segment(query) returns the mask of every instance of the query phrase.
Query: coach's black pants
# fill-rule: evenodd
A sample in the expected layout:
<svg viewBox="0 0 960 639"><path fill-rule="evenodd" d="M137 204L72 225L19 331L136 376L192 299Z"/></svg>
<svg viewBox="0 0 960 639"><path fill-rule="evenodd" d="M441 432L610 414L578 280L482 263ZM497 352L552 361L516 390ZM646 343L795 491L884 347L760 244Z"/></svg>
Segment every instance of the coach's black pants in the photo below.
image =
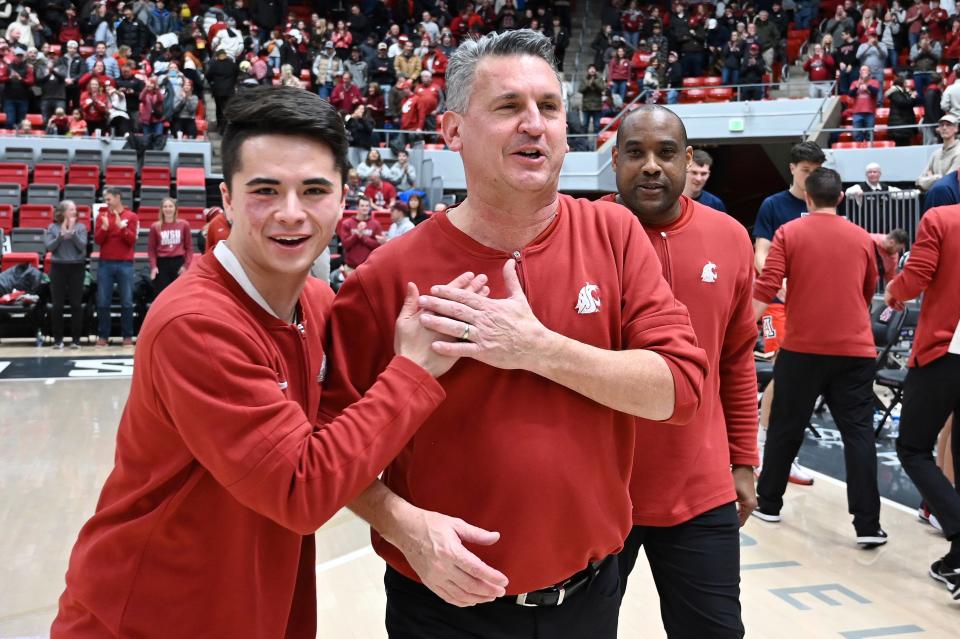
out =
<svg viewBox="0 0 960 639"><path fill-rule="evenodd" d="M774 369L774 382L776 388L764 450L762 470L757 486L759 508L773 515L780 512L792 462L798 453L818 396L823 394L843 441L846 471L848 504L856 532L863 535L876 533L880 526L880 502L877 478L876 442L873 427L873 383L876 363L873 358L822 355L792 352L781 348Z"/></svg>
<svg viewBox="0 0 960 639"><path fill-rule="evenodd" d="M526 607L502 600L461 608L446 603L423 585L407 578L388 566L384 578L387 598L386 627L390 639L616 639L620 597L617 563L613 556L603 563L599 573L587 587L555 607Z"/></svg>
<svg viewBox="0 0 960 639"><path fill-rule="evenodd" d="M706 512L680 525L669 527L634 526L618 558L621 594L625 594L628 576L636 563L641 546L645 550L659 595L663 625L670 639L738 639L744 636L739 597L739 523L735 503L730 503Z"/></svg>
<svg viewBox="0 0 960 639"><path fill-rule="evenodd" d="M948 415L955 413L952 431L951 447L953 454L954 477L960 478L960 355L948 354L924 366L910 369L906 378L900 424L900 432L897 442L897 452L904 469L942 525L946 538L953 540L960 538L960 489L953 487L936 464L932 452Z"/></svg>

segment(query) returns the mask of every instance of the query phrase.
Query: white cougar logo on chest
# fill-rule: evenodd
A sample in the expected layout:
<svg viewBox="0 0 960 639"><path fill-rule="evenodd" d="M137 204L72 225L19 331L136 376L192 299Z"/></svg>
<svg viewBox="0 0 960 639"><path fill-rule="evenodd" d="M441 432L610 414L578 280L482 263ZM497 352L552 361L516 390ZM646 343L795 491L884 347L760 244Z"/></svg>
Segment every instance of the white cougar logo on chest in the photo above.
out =
<svg viewBox="0 0 960 639"><path fill-rule="evenodd" d="M706 283L714 283L717 281L718 277L716 270L718 266L711 261L707 261L709 262L703 267L701 276L701 280Z"/></svg>
<svg viewBox="0 0 960 639"><path fill-rule="evenodd" d="M601 304L599 292L599 286L594 284L587 283L579 291L576 309L579 314L584 314L597 313Z"/></svg>

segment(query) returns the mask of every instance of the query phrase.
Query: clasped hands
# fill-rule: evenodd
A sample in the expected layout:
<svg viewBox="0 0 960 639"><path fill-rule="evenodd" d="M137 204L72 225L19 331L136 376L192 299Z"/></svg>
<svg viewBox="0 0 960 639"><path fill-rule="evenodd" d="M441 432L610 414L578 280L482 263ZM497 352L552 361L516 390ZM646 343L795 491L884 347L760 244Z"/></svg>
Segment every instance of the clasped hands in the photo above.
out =
<svg viewBox="0 0 960 639"><path fill-rule="evenodd" d="M535 316L529 304L517 274L515 260L509 259L503 267L503 275L508 297L494 300L480 293L450 285L438 285L431 287L429 293L419 296L420 322L425 328L458 341L434 341L433 348L436 353L452 358L469 357L501 369L532 369L543 354L551 334Z"/></svg>

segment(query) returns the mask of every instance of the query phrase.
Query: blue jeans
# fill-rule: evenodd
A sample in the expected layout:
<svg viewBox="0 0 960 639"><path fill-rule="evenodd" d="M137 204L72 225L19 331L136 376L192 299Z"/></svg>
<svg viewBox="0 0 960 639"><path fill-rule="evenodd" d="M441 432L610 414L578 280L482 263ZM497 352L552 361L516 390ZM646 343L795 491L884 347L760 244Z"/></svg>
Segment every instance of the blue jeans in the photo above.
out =
<svg viewBox="0 0 960 639"><path fill-rule="evenodd" d="M582 125L585 133L590 133L589 126L591 121L593 124L593 133L598 133L600 130L601 111L582 111Z"/></svg>
<svg viewBox="0 0 960 639"><path fill-rule="evenodd" d="M677 104L679 100L680 91L676 89L669 89L667 95L667 104Z"/></svg>
<svg viewBox="0 0 960 639"><path fill-rule="evenodd" d="M639 31L624 31L623 34L625 40L629 44L632 49L636 49L639 43L640 33Z"/></svg>
<svg viewBox="0 0 960 639"><path fill-rule="evenodd" d="M925 96L925 91L931 82L930 77L931 79L932 72L926 71L916 71L913 75L916 93L921 104L922 104Z"/></svg>
<svg viewBox="0 0 960 639"><path fill-rule="evenodd" d="M812 20L815 15L815 11L813 6L804 2L804 3L798 5L795 14L795 29L806 29L810 28Z"/></svg>
<svg viewBox="0 0 960 639"><path fill-rule="evenodd" d="M618 94L625 100L628 85L628 81L618 80L614 80L612 87L612 92Z"/></svg>
<svg viewBox="0 0 960 639"><path fill-rule="evenodd" d="M332 93L334 87L334 83L325 83L318 86L318 94L321 98L328 99Z"/></svg>
<svg viewBox="0 0 960 639"><path fill-rule="evenodd" d="M734 85L738 84L739 76L739 69L730 68L724 67L722 70L722 81L723 85Z"/></svg>
<svg viewBox="0 0 960 639"><path fill-rule="evenodd" d="M134 266L132 261L118 260L102 260L99 265L97 279L98 338L107 339L110 335L111 320L110 315L110 309L114 284L118 284L121 304L121 330L123 338L133 338L133 298Z"/></svg>
<svg viewBox="0 0 960 639"><path fill-rule="evenodd" d="M161 122L151 123L143 123L142 126L144 135L154 134L159 135L164 134L164 124L161 120Z"/></svg>
<svg viewBox="0 0 960 639"><path fill-rule="evenodd" d="M7 119L7 129L15 129L25 119L28 111L28 100L23 100L4 99L3 109Z"/></svg>
<svg viewBox="0 0 960 639"><path fill-rule="evenodd" d="M875 113L854 113L852 117L854 132L854 139L859 142L872 140L873 131L875 120ZM856 129L867 129L860 131Z"/></svg>

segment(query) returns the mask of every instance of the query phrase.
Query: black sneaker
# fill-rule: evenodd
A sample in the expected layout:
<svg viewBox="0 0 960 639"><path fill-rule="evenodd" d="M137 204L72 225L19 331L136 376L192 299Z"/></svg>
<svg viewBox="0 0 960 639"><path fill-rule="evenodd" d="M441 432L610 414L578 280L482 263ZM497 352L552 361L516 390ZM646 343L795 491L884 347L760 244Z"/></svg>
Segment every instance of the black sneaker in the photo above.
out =
<svg viewBox="0 0 960 639"><path fill-rule="evenodd" d="M782 518L779 513L772 513L762 510L759 506L752 511L751 515L763 521L770 523L776 523L780 522Z"/></svg>
<svg viewBox="0 0 960 639"><path fill-rule="evenodd" d="M878 529L876 532L868 534L857 534L857 544L861 546L864 549L871 549L886 544L888 540L888 535L882 529Z"/></svg>
<svg viewBox="0 0 960 639"><path fill-rule="evenodd" d="M944 584L949 588L951 584L951 579L956 579L960 574L960 569L955 569L947 565L943 558L936 560L930 567L929 575L934 579Z"/></svg>

